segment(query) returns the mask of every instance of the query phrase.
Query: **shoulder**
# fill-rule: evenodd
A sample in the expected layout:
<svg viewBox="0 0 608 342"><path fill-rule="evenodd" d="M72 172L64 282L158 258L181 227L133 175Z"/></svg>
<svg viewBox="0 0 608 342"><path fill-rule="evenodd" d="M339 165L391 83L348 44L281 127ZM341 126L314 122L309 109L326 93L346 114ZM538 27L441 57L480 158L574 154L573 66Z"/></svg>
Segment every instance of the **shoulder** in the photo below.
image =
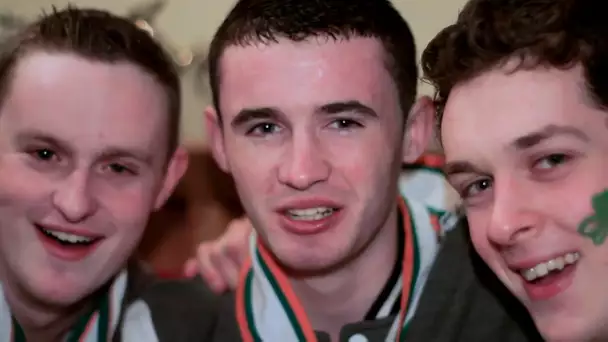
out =
<svg viewBox="0 0 608 342"><path fill-rule="evenodd" d="M123 336L137 335L139 340L155 341L152 335L156 335L156 341L181 341L185 342L207 340L212 335L216 325L220 307L221 297L214 294L200 278L173 280L147 279L145 286L141 286L126 308L123 326Z"/></svg>
<svg viewBox="0 0 608 342"><path fill-rule="evenodd" d="M241 341L240 331L236 317L236 307L235 303L236 299L234 292L228 292L221 297L219 307L218 320L215 329L212 341L215 342L232 342Z"/></svg>
<svg viewBox="0 0 608 342"><path fill-rule="evenodd" d="M200 278L178 280L158 280L144 290L139 297L150 309L151 316L161 341L200 341L202 337L210 336L214 329L220 308L221 297L214 294ZM167 339L162 338L165 335Z"/></svg>
<svg viewBox="0 0 608 342"><path fill-rule="evenodd" d="M447 232L429 276L415 316L415 322L412 333L430 337L430 333L440 340L445 339L451 341L489 340L514 341L537 341L541 340L527 311L505 287L474 250L468 234L468 226L465 217L451 231Z"/></svg>

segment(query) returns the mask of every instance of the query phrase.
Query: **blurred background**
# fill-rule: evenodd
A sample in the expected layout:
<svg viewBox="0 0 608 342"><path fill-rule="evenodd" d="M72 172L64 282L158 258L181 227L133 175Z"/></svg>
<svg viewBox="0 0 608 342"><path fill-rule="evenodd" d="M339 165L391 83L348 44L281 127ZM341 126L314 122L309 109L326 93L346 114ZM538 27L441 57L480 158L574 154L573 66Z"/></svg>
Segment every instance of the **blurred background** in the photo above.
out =
<svg viewBox="0 0 608 342"><path fill-rule="evenodd" d="M61 8L69 4L85 7L101 8L129 17L160 40L172 53L176 61L181 65L183 88L183 121L181 126L183 140L192 154L192 163L185 178L165 208L153 217L139 252L157 271L168 277L180 276L184 261L194 254L197 245L202 241L215 238L221 233L232 218L243 214L230 177L217 168L207 150L202 113L209 100L207 81L205 77L206 68L205 58L207 46L216 28L233 5L235 0L10 0L0 0L0 38L23 23L36 17L43 11L49 11L54 6ZM465 0L393 0L394 4L411 25L420 53L429 40L441 29L454 21ZM432 94L429 86L421 83L420 90L421 94Z"/></svg>

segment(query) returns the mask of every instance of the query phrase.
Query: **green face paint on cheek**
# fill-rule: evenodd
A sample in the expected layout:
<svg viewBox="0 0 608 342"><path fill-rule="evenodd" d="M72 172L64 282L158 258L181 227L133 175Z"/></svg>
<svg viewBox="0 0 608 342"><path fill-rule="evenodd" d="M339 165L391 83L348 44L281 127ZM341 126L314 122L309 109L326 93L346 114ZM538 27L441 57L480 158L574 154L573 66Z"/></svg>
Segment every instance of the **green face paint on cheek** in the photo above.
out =
<svg viewBox="0 0 608 342"><path fill-rule="evenodd" d="M579 226L578 230L579 234L591 239L594 244L598 246L604 243L608 234L608 189L593 196L592 200L593 214L584 219Z"/></svg>

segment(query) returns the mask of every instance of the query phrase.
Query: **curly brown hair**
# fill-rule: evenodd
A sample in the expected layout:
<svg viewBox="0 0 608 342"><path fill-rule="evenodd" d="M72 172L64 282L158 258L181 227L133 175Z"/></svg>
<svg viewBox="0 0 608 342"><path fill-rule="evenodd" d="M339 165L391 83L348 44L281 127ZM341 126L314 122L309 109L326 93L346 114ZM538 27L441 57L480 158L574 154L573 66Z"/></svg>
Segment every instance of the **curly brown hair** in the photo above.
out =
<svg viewBox="0 0 608 342"><path fill-rule="evenodd" d="M134 64L155 78L163 88L167 96L168 107L169 153L173 153L179 142L179 136L181 105L181 89L179 77L176 67L164 49L146 32L138 28L133 22L105 11L93 9L79 9L71 5L61 10L54 8L50 13L46 13L0 45L0 109L11 85L15 68L24 56L39 51L74 54L89 60L107 63L125 62Z"/></svg>
<svg viewBox="0 0 608 342"><path fill-rule="evenodd" d="M534 68L540 65L556 68L567 69L580 64L583 68L587 91L589 95L600 108L608 108L608 21L602 17L603 9L601 1L589 0L470 0L459 15L456 23L445 28L432 40L422 54L422 66L425 81L429 82L435 89L434 99L437 107L437 122L440 127L444 108L453 87L495 67L501 67L514 57L520 60L510 72L523 68Z"/></svg>

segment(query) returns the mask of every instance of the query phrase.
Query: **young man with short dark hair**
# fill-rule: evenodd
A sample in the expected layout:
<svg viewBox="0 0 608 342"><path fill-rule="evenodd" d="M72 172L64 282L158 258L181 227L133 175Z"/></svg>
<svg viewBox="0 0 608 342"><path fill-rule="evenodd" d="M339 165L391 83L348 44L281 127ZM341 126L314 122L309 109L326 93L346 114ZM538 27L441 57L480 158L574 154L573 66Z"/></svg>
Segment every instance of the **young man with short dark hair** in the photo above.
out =
<svg viewBox="0 0 608 342"><path fill-rule="evenodd" d="M255 231L250 238L250 256L244 268L235 299L229 300L216 333L217 340L272 341L485 341L493 340L520 341L527 339L519 323L527 324L527 317L515 309L507 311L482 284L476 273L462 226L438 223L454 216L447 213L441 201L399 185L402 163L414 164L425 150L433 128L433 105L427 97L416 101L417 71L414 41L407 24L387 0L240 0L226 18L213 39L210 50L210 76L214 104L206 113L211 147L218 164L233 176L241 199ZM444 184L435 177L432 192ZM492 280L491 272L482 278Z"/></svg>

